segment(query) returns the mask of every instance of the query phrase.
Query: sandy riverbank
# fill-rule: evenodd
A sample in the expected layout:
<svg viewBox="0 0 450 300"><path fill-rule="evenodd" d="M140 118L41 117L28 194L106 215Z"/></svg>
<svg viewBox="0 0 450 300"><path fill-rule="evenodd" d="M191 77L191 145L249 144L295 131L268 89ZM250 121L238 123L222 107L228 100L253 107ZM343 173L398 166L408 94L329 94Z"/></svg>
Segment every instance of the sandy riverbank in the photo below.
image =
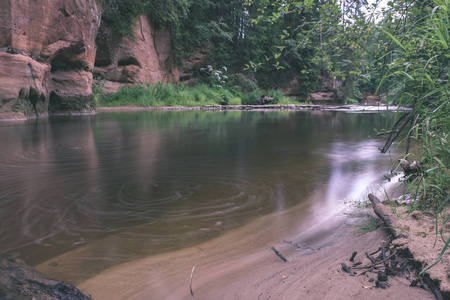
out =
<svg viewBox="0 0 450 300"><path fill-rule="evenodd" d="M387 233L381 228L361 236L357 235L353 219L330 220L330 224L335 230L325 232L320 236L310 237L302 240L301 247L295 247L296 242L283 242L283 237L279 236L279 243L275 245L261 243L255 247L253 242L261 239L252 236L252 232L256 231L260 221L256 221L236 232L198 246L167 254L150 257L121 265L105 271L79 285L80 289L92 295L94 299L192 299L189 289L191 270L195 266L192 287L195 299L434 299L433 295L418 287L409 287L410 282L405 278L393 277L389 279L390 288L386 289L375 288L376 273L370 273L353 277L342 271L341 262L348 262L353 251L359 252L354 261L369 262L363 253L375 250L380 246L380 242L387 237ZM283 262L269 247L275 246L290 262ZM233 247L228 247L228 239L240 238L241 242L237 244L233 241ZM269 230L266 234L270 236L273 232Z"/></svg>
<svg viewBox="0 0 450 300"><path fill-rule="evenodd" d="M348 216L347 210L318 219L316 214L321 214L320 209L311 210L299 205L293 209L260 218L241 228L232 231L218 238L190 248L148 257L121 264L102 271L84 281L76 283L77 287L97 300L108 299L192 299L190 292L190 278L193 265L195 269L192 284L195 299L398 299L435 299L433 294L418 287L409 287L411 281L403 277L389 277L390 288L385 289L375 288L377 272L369 272L364 275L350 276L342 270L341 263L351 264L349 260L353 252L358 252L354 261L370 264L364 253L376 251L388 235L387 230L381 228L363 235L358 234L356 224L363 222L367 213L372 213L371 208L363 212L359 211L363 217ZM88 260L90 247L62 255L36 267L45 274L54 274L59 279L67 270L73 272L73 265L80 257ZM271 249L272 245L290 261L284 263ZM54 273L53 261L58 261L60 276ZM300 217L305 220L299 228L295 220ZM267 226L267 224L277 224L277 226ZM261 227L268 228L261 232Z"/></svg>

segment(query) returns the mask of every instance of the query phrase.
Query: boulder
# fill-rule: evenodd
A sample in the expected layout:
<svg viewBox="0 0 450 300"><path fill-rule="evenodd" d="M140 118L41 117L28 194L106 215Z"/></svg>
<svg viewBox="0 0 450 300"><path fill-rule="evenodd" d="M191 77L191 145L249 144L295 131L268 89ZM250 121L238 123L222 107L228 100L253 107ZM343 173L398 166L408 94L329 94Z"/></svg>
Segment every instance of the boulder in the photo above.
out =
<svg viewBox="0 0 450 300"><path fill-rule="evenodd" d="M317 92L315 93L311 93L310 95L310 99L312 102L329 101L334 101L335 99L334 93L332 92Z"/></svg>

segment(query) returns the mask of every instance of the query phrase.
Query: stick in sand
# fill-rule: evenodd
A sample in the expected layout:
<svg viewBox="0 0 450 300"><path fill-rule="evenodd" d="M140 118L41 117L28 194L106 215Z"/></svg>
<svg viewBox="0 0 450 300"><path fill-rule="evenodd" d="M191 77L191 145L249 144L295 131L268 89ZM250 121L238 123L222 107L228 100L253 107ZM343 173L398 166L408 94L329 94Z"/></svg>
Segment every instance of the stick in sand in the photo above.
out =
<svg viewBox="0 0 450 300"><path fill-rule="evenodd" d="M280 252L275 249L275 247L271 247L271 248L275 253L278 257L280 257L283 261L288 262L289 262Z"/></svg>
<svg viewBox="0 0 450 300"><path fill-rule="evenodd" d="M192 284L194 269L195 271L195 267L194 265L191 272L190 283L190 291L192 298L192 300L194 300L194 294L192 288Z"/></svg>

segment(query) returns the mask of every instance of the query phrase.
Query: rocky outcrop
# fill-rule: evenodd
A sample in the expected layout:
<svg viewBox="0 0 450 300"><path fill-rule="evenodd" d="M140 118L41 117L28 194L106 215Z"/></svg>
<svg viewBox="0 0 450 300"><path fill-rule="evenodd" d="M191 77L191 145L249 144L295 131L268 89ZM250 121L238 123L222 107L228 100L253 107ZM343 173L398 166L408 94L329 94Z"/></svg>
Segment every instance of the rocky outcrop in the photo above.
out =
<svg viewBox="0 0 450 300"><path fill-rule="evenodd" d="M179 77L178 70L174 62L172 50L172 42L170 32L166 30L162 31L156 30L147 16L140 16L134 28L134 38L128 37L118 37L113 34L110 28L105 24L101 26L96 40L97 50L97 54L95 62L94 74L96 78L108 80L105 84L107 91L112 92L124 84L136 84L162 82L162 83L177 82Z"/></svg>
<svg viewBox="0 0 450 300"><path fill-rule="evenodd" d="M180 70L180 82L188 86L193 86L197 83L198 79L196 76L196 72L198 72L201 68L205 68L209 63L210 56L209 52L211 48L211 44L208 44L194 52L189 58L183 61L183 65Z"/></svg>
<svg viewBox="0 0 450 300"><path fill-rule="evenodd" d="M0 88L0 111L6 113L8 118L20 118L25 115L29 116L34 115L46 115L48 104L48 87L50 80L50 66L45 64L40 63L25 55L0 52L0 79L1 83Z"/></svg>
<svg viewBox="0 0 450 300"><path fill-rule="evenodd" d="M95 106L92 91L93 74L111 81L104 85L115 91L123 84L131 84L161 82L178 82L178 70L173 60L171 38L169 31L156 31L147 17L140 17L135 27L134 38L127 37L117 38L106 25L101 22L101 9L97 0L0 0L0 119L8 118L13 119L45 116L49 114L74 113L89 113L95 111Z"/></svg>
<svg viewBox="0 0 450 300"><path fill-rule="evenodd" d="M281 91L287 96L293 99L296 99L300 101L308 100L314 102L335 102L343 100L342 85L342 81L334 78L330 76L319 76L317 83L317 87L314 93L310 93L306 98L306 91L302 88L302 84L299 78L297 77L292 78L285 87L281 88Z"/></svg>
<svg viewBox="0 0 450 300"><path fill-rule="evenodd" d="M95 59L95 40L101 19L101 12L96 0L74 0L70 1L58 0L2 0L0 12L0 82L0 98L1 104L0 111L3 116L14 118L37 116L44 116L49 113L76 112L91 112L94 108L91 86L92 80L92 70Z"/></svg>
<svg viewBox="0 0 450 300"><path fill-rule="evenodd" d="M70 284L45 277L41 274L27 265L22 261L12 256L0 257L0 298L5 300L12 299L22 300L29 299L54 300L92 300L92 298L84 294L74 286Z"/></svg>
<svg viewBox="0 0 450 300"><path fill-rule="evenodd" d="M308 99L314 103L318 103L322 101L338 102L343 100L342 81L336 79L331 76L319 76L318 86L315 93L311 93Z"/></svg>

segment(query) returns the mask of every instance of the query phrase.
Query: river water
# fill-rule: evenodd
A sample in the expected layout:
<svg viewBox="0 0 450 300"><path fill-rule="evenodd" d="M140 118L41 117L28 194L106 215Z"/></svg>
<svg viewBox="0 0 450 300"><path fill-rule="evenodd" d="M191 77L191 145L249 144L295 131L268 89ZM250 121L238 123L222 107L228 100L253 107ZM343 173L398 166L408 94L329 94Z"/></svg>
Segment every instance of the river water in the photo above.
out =
<svg viewBox="0 0 450 300"><path fill-rule="evenodd" d="M307 111L233 112L205 112L197 111L155 112L105 112L90 116L54 117L47 120L32 120L21 123L0 123L1 150L0 157L0 254L15 253L29 264L37 265L67 253L83 255L84 261L72 267L75 275L67 274L67 268L61 278L77 284L106 269L122 263L199 244L235 230L260 217L302 206L302 216L309 216L307 221L319 224L322 217L339 212L346 200L359 199L376 187L391 166L389 156L378 154L384 140L375 137L375 129L385 126L386 113L359 113ZM298 215L293 222L294 234L301 235L303 218ZM266 226L277 227L274 223Z"/></svg>

